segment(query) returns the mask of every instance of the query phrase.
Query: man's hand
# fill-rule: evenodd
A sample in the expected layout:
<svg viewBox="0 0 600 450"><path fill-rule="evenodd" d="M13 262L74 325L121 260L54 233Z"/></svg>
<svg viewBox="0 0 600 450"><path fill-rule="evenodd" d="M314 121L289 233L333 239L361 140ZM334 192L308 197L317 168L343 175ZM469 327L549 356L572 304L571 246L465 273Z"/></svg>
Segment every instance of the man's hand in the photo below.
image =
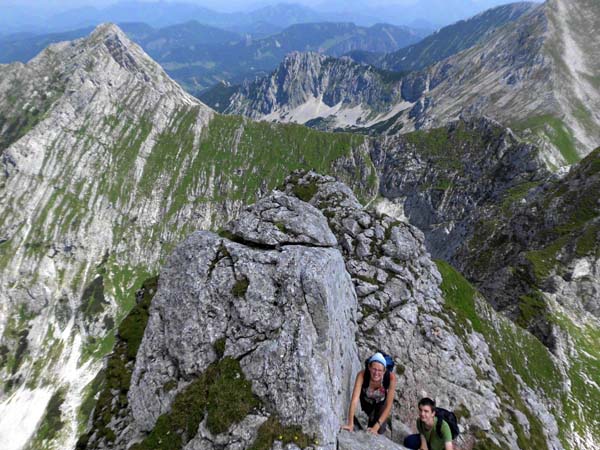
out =
<svg viewBox="0 0 600 450"><path fill-rule="evenodd" d="M345 425L341 427L342 430L346 430L352 432L354 431L354 426L350 424L349 425Z"/></svg>

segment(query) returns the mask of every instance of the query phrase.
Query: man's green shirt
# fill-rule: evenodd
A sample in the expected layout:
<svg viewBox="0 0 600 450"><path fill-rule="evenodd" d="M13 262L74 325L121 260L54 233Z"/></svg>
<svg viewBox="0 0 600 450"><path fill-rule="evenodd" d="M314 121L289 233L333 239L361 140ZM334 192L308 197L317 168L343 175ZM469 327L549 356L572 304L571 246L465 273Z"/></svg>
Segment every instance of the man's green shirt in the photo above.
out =
<svg viewBox="0 0 600 450"><path fill-rule="evenodd" d="M432 429L428 431L426 430L420 420L417 420L417 429L420 435L423 435L428 443L431 450L444 450L445 443L452 442L452 436L451 431L448 425L444 420L441 427L441 431L442 437L438 435L436 430L438 418L434 416L434 423Z"/></svg>

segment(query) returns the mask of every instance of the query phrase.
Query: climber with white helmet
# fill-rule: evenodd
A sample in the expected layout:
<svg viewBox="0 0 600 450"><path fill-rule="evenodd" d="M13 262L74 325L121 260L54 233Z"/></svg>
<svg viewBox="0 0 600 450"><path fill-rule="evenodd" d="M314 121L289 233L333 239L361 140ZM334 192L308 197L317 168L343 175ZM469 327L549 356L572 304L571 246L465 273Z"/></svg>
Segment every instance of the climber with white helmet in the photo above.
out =
<svg viewBox="0 0 600 450"><path fill-rule="evenodd" d="M357 375L349 408L347 424L341 428L352 432L355 425L361 427L354 415L360 400L361 409L368 415L367 431L374 434L383 434L386 429L386 422L391 412L397 379L392 370L394 365L393 360L385 354L378 352L368 358L365 364L365 369L360 371Z"/></svg>

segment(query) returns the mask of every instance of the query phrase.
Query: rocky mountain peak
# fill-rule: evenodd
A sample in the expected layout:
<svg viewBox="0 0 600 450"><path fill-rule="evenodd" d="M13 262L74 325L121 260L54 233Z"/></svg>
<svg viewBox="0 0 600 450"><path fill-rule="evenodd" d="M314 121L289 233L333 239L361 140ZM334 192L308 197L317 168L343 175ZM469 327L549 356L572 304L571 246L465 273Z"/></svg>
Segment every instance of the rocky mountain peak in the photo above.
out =
<svg viewBox="0 0 600 450"><path fill-rule="evenodd" d="M293 51L286 55L283 61L283 65L288 67L306 64L310 65L322 62L329 57L321 53L315 52L307 52Z"/></svg>
<svg viewBox="0 0 600 450"><path fill-rule="evenodd" d="M120 66L132 72L140 70L138 63L136 61L136 57L144 57L138 53L140 48L128 38L122 30L114 24L110 23L106 23L98 26L86 40L90 43L97 43L104 46L105 48Z"/></svg>
<svg viewBox="0 0 600 450"><path fill-rule="evenodd" d="M306 123L313 125L318 122L317 128L343 128L353 126L365 126L393 115L391 104L401 98L397 77L370 66L361 65L348 58L335 58L312 52L294 52L289 54L273 73L266 77L247 83L229 95L224 113L243 114L253 118L272 121Z"/></svg>

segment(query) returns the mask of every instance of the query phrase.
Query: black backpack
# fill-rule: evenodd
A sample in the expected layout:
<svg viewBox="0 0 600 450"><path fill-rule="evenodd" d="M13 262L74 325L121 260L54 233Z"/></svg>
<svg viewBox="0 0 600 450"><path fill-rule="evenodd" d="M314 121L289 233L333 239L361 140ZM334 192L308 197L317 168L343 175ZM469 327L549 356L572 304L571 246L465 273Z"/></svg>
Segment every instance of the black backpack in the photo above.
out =
<svg viewBox="0 0 600 450"><path fill-rule="evenodd" d="M436 414L435 414L438 419L437 422L436 431L439 437L442 437L441 429L443 421L447 423L450 429L452 436L453 441L461 433L458 426L457 419L456 415L451 411L447 410L443 408L436 407L435 410Z"/></svg>
<svg viewBox="0 0 600 450"><path fill-rule="evenodd" d="M393 360L391 356L383 352L379 351L384 357L386 361L386 369L383 380L383 385L386 390L389 389L390 383L390 375L393 370L395 366L395 362ZM365 369L363 381L363 387L366 383L367 387L370 381L369 362L370 358L365 359Z"/></svg>

